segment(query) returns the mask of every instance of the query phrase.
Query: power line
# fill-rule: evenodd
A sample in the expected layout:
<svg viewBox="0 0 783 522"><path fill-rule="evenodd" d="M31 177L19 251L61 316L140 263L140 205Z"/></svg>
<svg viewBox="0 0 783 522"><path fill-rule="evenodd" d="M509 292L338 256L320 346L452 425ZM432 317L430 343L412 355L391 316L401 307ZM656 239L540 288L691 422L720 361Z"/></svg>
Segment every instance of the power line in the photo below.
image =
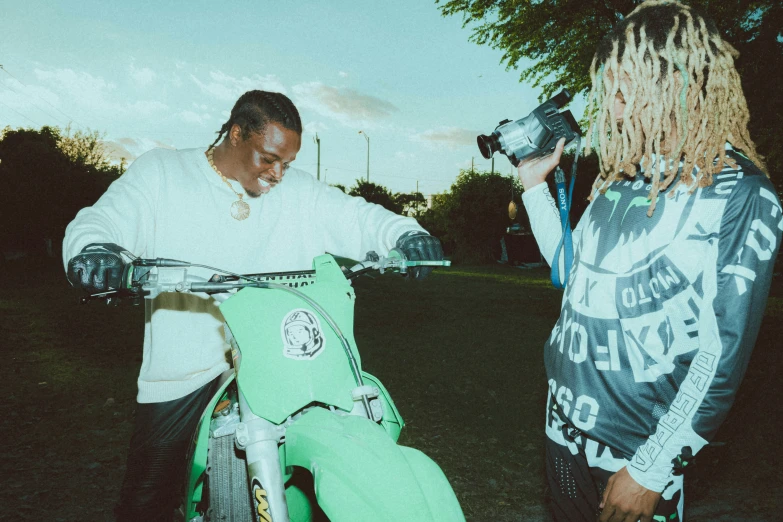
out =
<svg viewBox="0 0 783 522"><path fill-rule="evenodd" d="M0 104L6 107L17 114L29 121L35 125L40 127L41 125L30 118L19 112L11 107L0 101Z"/></svg>
<svg viewBox="0 0 783 522"><path fill-rule="evenodd" d="M83 128L87 128L71 116L65 113L61 110L53 105L45 99L39 96L33 92L31 94L62 114L70 121L74 122L78 125ZM28 89L30 88L28 86L18 78L10 72L0 63L0 69L13 78Z"/></svg>
<svg viewBox="0 0 783 522"><path fill-rule="evenodd" d="M30 107L37 110L44 115L50 119L54 119L59 124L59 119L43 109L43 108L34 103L31 103ZM26 97L25 94L1 82L0 85L6 89L11 93L20 97Z"/></svg>

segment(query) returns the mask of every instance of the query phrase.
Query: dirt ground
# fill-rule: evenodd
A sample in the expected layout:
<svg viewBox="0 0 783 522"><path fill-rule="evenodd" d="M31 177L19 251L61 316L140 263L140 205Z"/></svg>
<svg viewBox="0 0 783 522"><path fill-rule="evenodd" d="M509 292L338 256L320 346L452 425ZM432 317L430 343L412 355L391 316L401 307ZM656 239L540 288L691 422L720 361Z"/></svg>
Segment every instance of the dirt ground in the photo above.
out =
<svg viewBox="0 0 783 522"><path fill-rule="evenodd" d="M389 390L407 424L400 442L421 449L439 463L451 482L469 521L548 521L543 470L543 412L546 392L541 349L557 316L561 294L548 284L546 272L499 266L443 269L422 284L408 284L391 275L357 282L356 336L365 369L379 377ZM68 288L58 266L49 262L9 262L0 278L0 393L0 440L4 449L0 464L0 520L112 521L111 512L122 477L135 404L135 381L141 359L142 307L75 304L78 296ZM757 346L732 412L711 445L700 453L685 482L688 521L774 521L783 519L778 512L783 502L780 446L783 412L780 341L783 337L783 293L777 278Z"/></svg>

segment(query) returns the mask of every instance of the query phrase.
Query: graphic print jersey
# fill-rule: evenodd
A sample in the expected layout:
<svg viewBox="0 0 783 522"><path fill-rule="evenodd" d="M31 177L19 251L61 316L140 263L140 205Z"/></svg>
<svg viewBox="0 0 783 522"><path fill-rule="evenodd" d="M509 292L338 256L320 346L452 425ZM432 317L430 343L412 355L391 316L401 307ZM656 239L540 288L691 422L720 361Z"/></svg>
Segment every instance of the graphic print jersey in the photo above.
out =
<svg viewBox="0 0 783 522"><path fill-rule="evenodd" d="M673 459L689 446L694 454L711 438L730 408L750 357L764 311L783 225L780 202L770 181L747 159L731 152L738 165L714 175L713 185L690 192L685 185L660 193L653 216L648 217L650 183L642 176L612 183L604 194L596 194L574 232L575 259L563 299L560 317L545 346L545 363L551 393L570 422L590 438L617 450L618 454L598 457L629 460L628 471L637 482L651 490L662 491L671 478ZM535 235L549 264L561 234L558 214L548 190L532 190L524 197ZM546 433L554 439L563 438L550 411Z"/></svg>

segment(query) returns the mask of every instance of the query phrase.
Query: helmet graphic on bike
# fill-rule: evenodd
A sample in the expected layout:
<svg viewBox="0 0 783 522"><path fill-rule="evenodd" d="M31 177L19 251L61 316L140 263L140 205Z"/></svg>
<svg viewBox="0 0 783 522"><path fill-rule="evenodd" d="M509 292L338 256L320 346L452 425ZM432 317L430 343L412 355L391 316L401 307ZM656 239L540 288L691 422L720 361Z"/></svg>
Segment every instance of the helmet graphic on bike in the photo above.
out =
<svg viewBox="0 0 783 522"><path fill-rule="evenodd" d="M286 315L281 325L281 336L284 344L283 352L286 357L294 359L306 360L313 359L321 353L324 347L325 341L320 323L316 315L307 309L295 309Z"/></svg>

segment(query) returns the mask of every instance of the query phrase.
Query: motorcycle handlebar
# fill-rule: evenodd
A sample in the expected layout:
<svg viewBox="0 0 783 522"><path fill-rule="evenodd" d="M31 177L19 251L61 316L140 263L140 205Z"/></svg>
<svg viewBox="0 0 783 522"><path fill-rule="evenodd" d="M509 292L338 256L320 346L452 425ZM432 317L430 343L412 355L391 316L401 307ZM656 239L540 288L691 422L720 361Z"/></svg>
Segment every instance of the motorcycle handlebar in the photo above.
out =
<svg viewBox="0 0 783 522"><path fill-rule="evenodd" d="M246 275L235 274L211 267L173 259L161 258L136 258L132 263L135 271L126 283L128 287L88 295L81 299L82 304L97 299L106 299L109 303L116 299L130 298L137 302L141 298L153 298L163 292L174 292L220 294L247 287L268 288L280 285L279 280L283 280L287 277L314 275L315 271L296 271ZM404 275L409 267L430 266L450 266L451 261L419 261L407 260L399 250L393 249L387 257L380 257L372 253L368 253L368 258L345 273L346 278L350 279L372 270L378 270L381 274L388 270L396 270ZM183 269L190 267L208 268L217 272L210 280L188 274L183 270L181 276L160 278L161 271L156 274L150 272L150 268L176 268Z"/></svg>

